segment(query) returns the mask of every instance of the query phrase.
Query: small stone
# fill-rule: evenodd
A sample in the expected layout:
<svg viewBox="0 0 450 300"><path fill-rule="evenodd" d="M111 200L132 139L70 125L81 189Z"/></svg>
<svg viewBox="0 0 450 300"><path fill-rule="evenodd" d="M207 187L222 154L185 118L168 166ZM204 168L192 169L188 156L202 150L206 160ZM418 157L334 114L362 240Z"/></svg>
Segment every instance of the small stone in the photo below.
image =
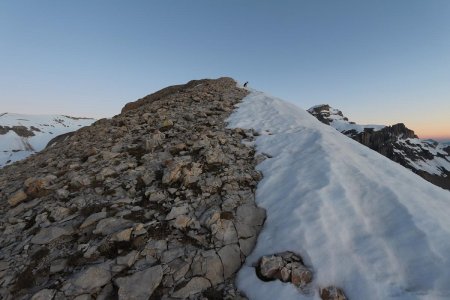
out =
<svg viewBox="0 0 450 300"><path fill-rule="evenodd" d="M172 222L172 226L178 229L184 229L187 227L188 227L192 220L191 218L185 215L180 215Z"/></svg>
<svg viewBox="0 0 450 300"><path fill-rule="evenodd" d="M281 257L277 256L263 256L260 261L259 266L260 275L267 279L274 279L278 278L278 274L280 270L284 265L283 259Z"/></svg>
<svg viewBox="0 0 450 300"><path fill-rule="evenodd" d="M52 261L50 268L50 273L52 273L52 274L60 272L64 270L67 264L67 259L59 259Z"/></svg>
<svg viewBox="0 0 450 300"><path fill-rule="evenodd" d="M172 294L172 297L177 298L185 299L192 295L198 294L199 293L205 290L211 286L210 282L206 279L202 277L194 277L183 287Z"/></svg>
<svg viewBox="0 0 450 300"><path fill-rule="evenodd" d="M123 230L119 232L114 233L111 238L112 241L126 241L126 242L130 241L131 237L131 235L133 228L130 228Z"/></svg>
<svg viewBox="0 0 450 300"><path fill-rule="evenodd" d="M70 193L68 190L64 189L58 189L57 191L56 189L56 194L57 198L63 200L63 199L67 199Z"/></svg>
<svg viewBox="0 0 450 300"><path fill-rule="evenodd" d="M13 195L8 198L8 202L10 205L11 206L15 206L24 201L27 199L27 194L22 190L18 190L18 191L13 194Z"/></svg>
<svg viewBox="0 0 450 300"><path fill-rule="evenodd" d="M163 271L162 266L159 265L137 272L130 276L126 277L117 278L115 281L119 288L118 295L120 300L132 299L135 300L146 300L150 298L154 291L160 284L163 276Z"/></svg>
<svg viewBox="0 0 450 300"><path fill-rule="evenodd" d="M224 163L226 159L224 154L222 150L220 148L216 147L208 150L205 154L206 163L209 165L215 165Z"/></svg>
<svg viewBox="0 0 450 300"><path fill-rule="evenodd" d="M132 251L124 256L117 257L116 262L116 264L125 266L130 267L134 264L137 258L139 253L135 250Z"/></svg>
<svg viewBox="0 0 450 300"><path fill-rule="evenodd" d="M184 206L176 207L172 207L171 211L169 213L166 217L165 219L168 220L172 220L179 216L180 215L187 214L188 212L188 205L182 205Z"/></svg>
<svg viewBox="0 0 450 300"><path fill-rule="evenodd" d="M305 286L312 281L312 272L307 268L301 264L296 262L292 263L291 277L291 281L295 286L299 287L303 287Z"/></svg>
<svg viewBox="0 0 450 300"><path fill-rule="evenodd" d="M337 287L331 286L328 287L319 289L320 296L322 300L347 300L347 298L344 293L343 290Z"/></svg>

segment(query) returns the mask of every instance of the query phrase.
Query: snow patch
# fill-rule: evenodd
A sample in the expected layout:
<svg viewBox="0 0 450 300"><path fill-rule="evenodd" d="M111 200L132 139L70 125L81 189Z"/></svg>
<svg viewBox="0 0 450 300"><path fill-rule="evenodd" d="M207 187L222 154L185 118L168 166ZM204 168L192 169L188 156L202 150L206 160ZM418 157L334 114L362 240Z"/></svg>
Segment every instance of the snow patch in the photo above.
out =
<svg viewBox="0 0 450 300"><path fill-rule="evenodd" d="M405 168L343 135L331 127L323 124L299 107L257 91L252 90L228 120L230 127L255 128L260 134L255 143L258 152L272 155L258 166L265 176L256 190L256 203L267 210L267 219L254 250L238 274L237 285L252 299L319 299L318 288L333 285L342 287L349 299L450 299L450 193L429 183ZM252 266L261 256L287 250L298 253L303 257L305 264L314 270L314 278L310 294L301 294L291 285L277 281L265 283L258 279Z"/></svg>

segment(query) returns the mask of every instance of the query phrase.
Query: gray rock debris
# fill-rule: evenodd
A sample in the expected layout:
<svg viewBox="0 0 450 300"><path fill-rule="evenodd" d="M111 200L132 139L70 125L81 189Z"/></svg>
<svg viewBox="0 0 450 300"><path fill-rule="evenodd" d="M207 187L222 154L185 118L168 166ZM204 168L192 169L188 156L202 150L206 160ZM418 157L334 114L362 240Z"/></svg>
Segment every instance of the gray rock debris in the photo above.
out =
<svg viewBox="0 0 450 300"><path fill-rule="evenodd" d="M62 141L27 159L5 167L0 173L0 250L0 299L29 299L37 294L54 293L54 299L75 299L156 298L169 299L189 297L193 299L207 298L211 295L226 299L244 299L234 285L235 274L253 248L265 218L265 211L255 206L254 192L261 175L255 168L254 149L248 146L254 138L254 131L227 128L226 120L236 105L248 93L229 78L221 78L216 80L203 80L168 88L127 105L122 113L110 119L103 119L81 129Z"/></svg>

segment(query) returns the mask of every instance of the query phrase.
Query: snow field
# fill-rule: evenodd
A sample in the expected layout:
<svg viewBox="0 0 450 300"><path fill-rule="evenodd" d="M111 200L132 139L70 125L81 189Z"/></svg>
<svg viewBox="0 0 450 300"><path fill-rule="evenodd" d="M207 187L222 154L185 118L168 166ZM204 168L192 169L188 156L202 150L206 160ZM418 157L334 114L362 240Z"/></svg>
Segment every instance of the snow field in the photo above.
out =
<svg viewBox="0 0 450 300"><path fill-rule="evenodd" d="M304 110L294 105L257 91L252 90L228 120L230 127L253 128L262 134L255 141L257 151L272 155L258 166L264 176L256 191L256 203L267 210L267 219L256 246L238 275L238 286L252 299L319 299L318 288L333 285L341 287L350 299L450 299L450 193L429 183L405 168L343 135L330 126L324 125ZM315 274L309 293L301 294L291 285L277 281L263 282L258 279L252 266L262 255L268 255L288 250L300 254Z"/></svg>

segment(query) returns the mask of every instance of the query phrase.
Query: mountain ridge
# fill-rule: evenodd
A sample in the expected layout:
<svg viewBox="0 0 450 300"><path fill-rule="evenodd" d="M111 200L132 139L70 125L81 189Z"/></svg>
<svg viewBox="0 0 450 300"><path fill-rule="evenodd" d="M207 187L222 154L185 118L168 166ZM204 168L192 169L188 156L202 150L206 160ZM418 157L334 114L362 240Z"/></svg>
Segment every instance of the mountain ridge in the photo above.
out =
<svg viewBox="0 0 450 300"><path fill-rule="evenodd" d="M307 111L323 123L329 125L345 135L372 149L411 170L428 181L445 189L450 190L450 147L445 144L418 138L414 131L408 128L402 123L395 124L390 126L378 125L359 125L348 120L340 110L333 108L327 104L323 104L312 107Z"/></svg>
<svg viewBox="0 0 450 300"><path fill-rule="evenodd" d="M450 292L449 228L450 194L421 178L405 168L324 124L299 107L258 91L240 87L232 78L207 79L189 86L178 85L142 98L111 119L102 119L73 133L34 155L5 167L0 172L0 295L4 299L179 299L305 299L339 300L352 299L448 299Z"/></svg>

